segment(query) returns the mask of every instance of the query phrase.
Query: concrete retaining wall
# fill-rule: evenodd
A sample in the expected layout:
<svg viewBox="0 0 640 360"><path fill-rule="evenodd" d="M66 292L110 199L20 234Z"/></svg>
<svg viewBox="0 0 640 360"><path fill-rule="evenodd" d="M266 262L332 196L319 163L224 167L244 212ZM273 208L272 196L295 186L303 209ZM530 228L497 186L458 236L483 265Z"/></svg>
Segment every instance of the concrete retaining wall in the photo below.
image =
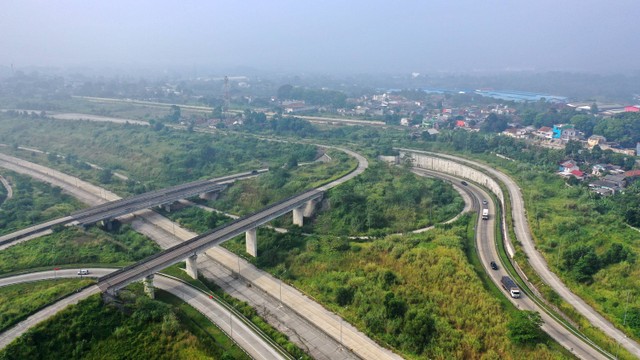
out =
<svg viewBox="0 0 640 360"><path fill-rule="evenodd" d="M504 194L499 184L487 174L466 165L450 160L431 155L421 153L405 151L400 151L399 159L410 158L414 166L425 169L446 173L451 175L469 180L483 186L496 195L504 212L505 206L505 199ZM501 224L505 238L505 242L506 250L512 258L515 253L508 239L508 234L506 230L506 222L505 224L504 213L501 220Z"/></svg>

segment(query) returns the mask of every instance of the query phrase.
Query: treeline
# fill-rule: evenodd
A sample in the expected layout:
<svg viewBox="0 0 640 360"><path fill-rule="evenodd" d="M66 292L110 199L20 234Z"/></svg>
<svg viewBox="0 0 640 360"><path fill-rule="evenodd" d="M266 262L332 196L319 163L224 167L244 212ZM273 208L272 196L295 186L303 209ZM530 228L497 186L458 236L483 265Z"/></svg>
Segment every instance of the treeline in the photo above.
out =
<svg viewBox="0 0 640 360"><path fill-rule="evenodd" d="M618 243L614 243L600 256L596 255L596 250L593 245L586 243L577 243L567 248L562 254L563 267L577 282L588 282L592 281L592 276L604 267L626 261L630 263L634 263L637 257L626 247Z"/></svg>
<svg viewBox="0 0 640 360"><path fill-rule="evenodd" d="M315 105L320 105L331 106L334 108L341 108L346 106L346 100L347 96L343 92L332 90L314 89L304 88L287 84L280 87L277 92L278 99L283 100L304 100L306 104Z"/></svg>
<svg viewBox="0 0 640 360"><path fill-rule="evenodd" d="M545 126L552 127L556 124L572 124L578 130L584 133L586 137L593 135L600 135L606 137L607 141L619 143L623 147L631 148L635 147L637 142L640 142L640 113L636 112L628 112L622 113L609 117L604 117L589 113L579 112L571 108L564 108L559 110L553 107L542 109L534 105L520 105L523 106L517 118L501 116L490 115L483 129L489 132L498 132L503 131L506 127L506 122L512 122L519 118L521 125L527 126L531 125L537 128ZM593 111L597 113L597 106Z"/></svg>
<svg viewBox="0 0 640 360"><path fill-rule="evenodd" d="M581 162L585 162L593 164L600 163L608 163L621 166L627 169L631 169L635 162L634 158L623 154L615 153L609 149L603 150L597 145L591 150L584 148L579 142L570 142L564 150L551 149L530 144L525 141L506 136L499 136L459 130L449 131L445 130L436 135L430 135L424 131L419 137L415 137L411 145L416 146L415 140L419 140L429 148L448 148L455 151L473 153L471 154L496 153L518 161L545 167L550 170L557 168L559 162L568 158Z"/></svg>
<svg viewBox="0 0 640 360"><path fill-rule="evenodd" d="M255 132L264 131L279 135L291 135L304 138L314 134L316 130L308 121L292 116L283 116L279 114L274 115L269 121L263 112L254 112L249 110L245 110L244 115L244 125L245 129L251 132Z"/></svg>
<svg viewBox="0 0 640 360"><path fill-rule="evenodd" d="M431 225L453 217L462 207L462 202L452 187L441 181L432 179L422 178L405 170L391 167L380 163L371 163L365 173L331 190L328 197L328 205L332 211L318 215L317 226L319 232L339 235L372 234L383 234L391 232L404 232Z"/></svg>

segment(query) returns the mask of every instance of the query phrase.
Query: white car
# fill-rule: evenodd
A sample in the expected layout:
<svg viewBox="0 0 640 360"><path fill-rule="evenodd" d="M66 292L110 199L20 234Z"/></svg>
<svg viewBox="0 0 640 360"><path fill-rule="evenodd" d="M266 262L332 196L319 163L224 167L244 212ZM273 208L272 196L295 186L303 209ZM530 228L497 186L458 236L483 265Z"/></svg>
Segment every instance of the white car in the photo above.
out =
<svg viewBox="0 0 640 360"><path fill-rule="evenodd" d="M88 275L90 273L88 269L82 269L77 272L78 275Z"/></svg>

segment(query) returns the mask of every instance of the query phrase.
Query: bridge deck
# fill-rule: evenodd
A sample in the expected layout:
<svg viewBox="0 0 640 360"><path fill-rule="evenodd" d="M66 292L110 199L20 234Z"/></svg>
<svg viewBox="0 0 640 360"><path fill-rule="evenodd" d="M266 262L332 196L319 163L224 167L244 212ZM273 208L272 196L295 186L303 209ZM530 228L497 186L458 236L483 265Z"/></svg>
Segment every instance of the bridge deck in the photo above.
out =
<svg viewBox="0 0 640 360"><path fill-rule="evenodd" d="M102 220L113 218L150 207L166 204L186 197L190 197L201 193L219 190L229 183L233 182L234 180L255 175L253 171L212 179L200 180L163 189L153 191L123 199L117 200L73 213L71 217L80 224L89 225Z"/></svg>
<svg viewBox="0 0 640 360"><path fill-rule="evenodd" d="M133 282L183 260L192 255L196 254L230 239L242 233L265 223L301 205L310 200L316 199L322 196L323 192L315 189L278 202L258 212L236 220L230 223L198 236L157 254L151 256L139 262L112 273L99 279L98 285L102 291L118 290Z"/></svg>

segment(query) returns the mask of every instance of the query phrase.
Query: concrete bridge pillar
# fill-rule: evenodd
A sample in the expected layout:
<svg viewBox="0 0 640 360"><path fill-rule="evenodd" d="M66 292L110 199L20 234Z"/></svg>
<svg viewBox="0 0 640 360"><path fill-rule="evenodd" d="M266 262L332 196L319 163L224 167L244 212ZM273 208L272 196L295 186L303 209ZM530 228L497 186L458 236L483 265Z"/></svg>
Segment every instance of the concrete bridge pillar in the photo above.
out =
<svg viewBox="0 0 640 360"><path fill-rule="evenodd" d="M303 226L304 218L304 205L297 208L294 208L292 214L293 212L293 224L297 225L301 227Z"/></svg>
<svg viewBox="0 0 640 360"><path fill-rule="evenodd" d="M147 276L143 279L144 291L151 299L155 298L153 281L154 275L152 274Z"/></svg>
<svg viewBox="0 0 640 360"><path fill-rule="evenodd" d="M307 202L305 207L304 210L304 217L310 217L314 215L316 205L319 201L321 199L312 199Z"/></svg>
<svg viewBox="0 0 640 360"><path fill-rule="evenodd" d="M205 200L215 200L217 199L220 192L218 191L213 191L211 192L207 192L199 194L199 198Z"/></svg>
<svg viewBox="0 0 640 360"><path fill-rule="evenodd" d="M186 259L186 271L188 275L194 279L197 279L198 277L197 258L197 254L194 254Z"/></svg>
<svg viewBox="0 0 640 360"><path fill-rule="evenodd" d="M245 232L246 244L246 252L252 256L255 257L257 256L257 239L256 228L254 228L249 230Z"/></svg>
<svg viewBox="0 0 640 360"><path fill-rule="evenodd" d="M103 301L108 304L117 301L118 291L116 290L108 290L102 293L102 295Z"/></svg>
<svg viewBox="0 0 640 360"><path fill-rule="evenodd" d="M114 225L113 223L113 219L105 219L101 221L102 225L105 230L109 231L113 230Z"/></svg>

